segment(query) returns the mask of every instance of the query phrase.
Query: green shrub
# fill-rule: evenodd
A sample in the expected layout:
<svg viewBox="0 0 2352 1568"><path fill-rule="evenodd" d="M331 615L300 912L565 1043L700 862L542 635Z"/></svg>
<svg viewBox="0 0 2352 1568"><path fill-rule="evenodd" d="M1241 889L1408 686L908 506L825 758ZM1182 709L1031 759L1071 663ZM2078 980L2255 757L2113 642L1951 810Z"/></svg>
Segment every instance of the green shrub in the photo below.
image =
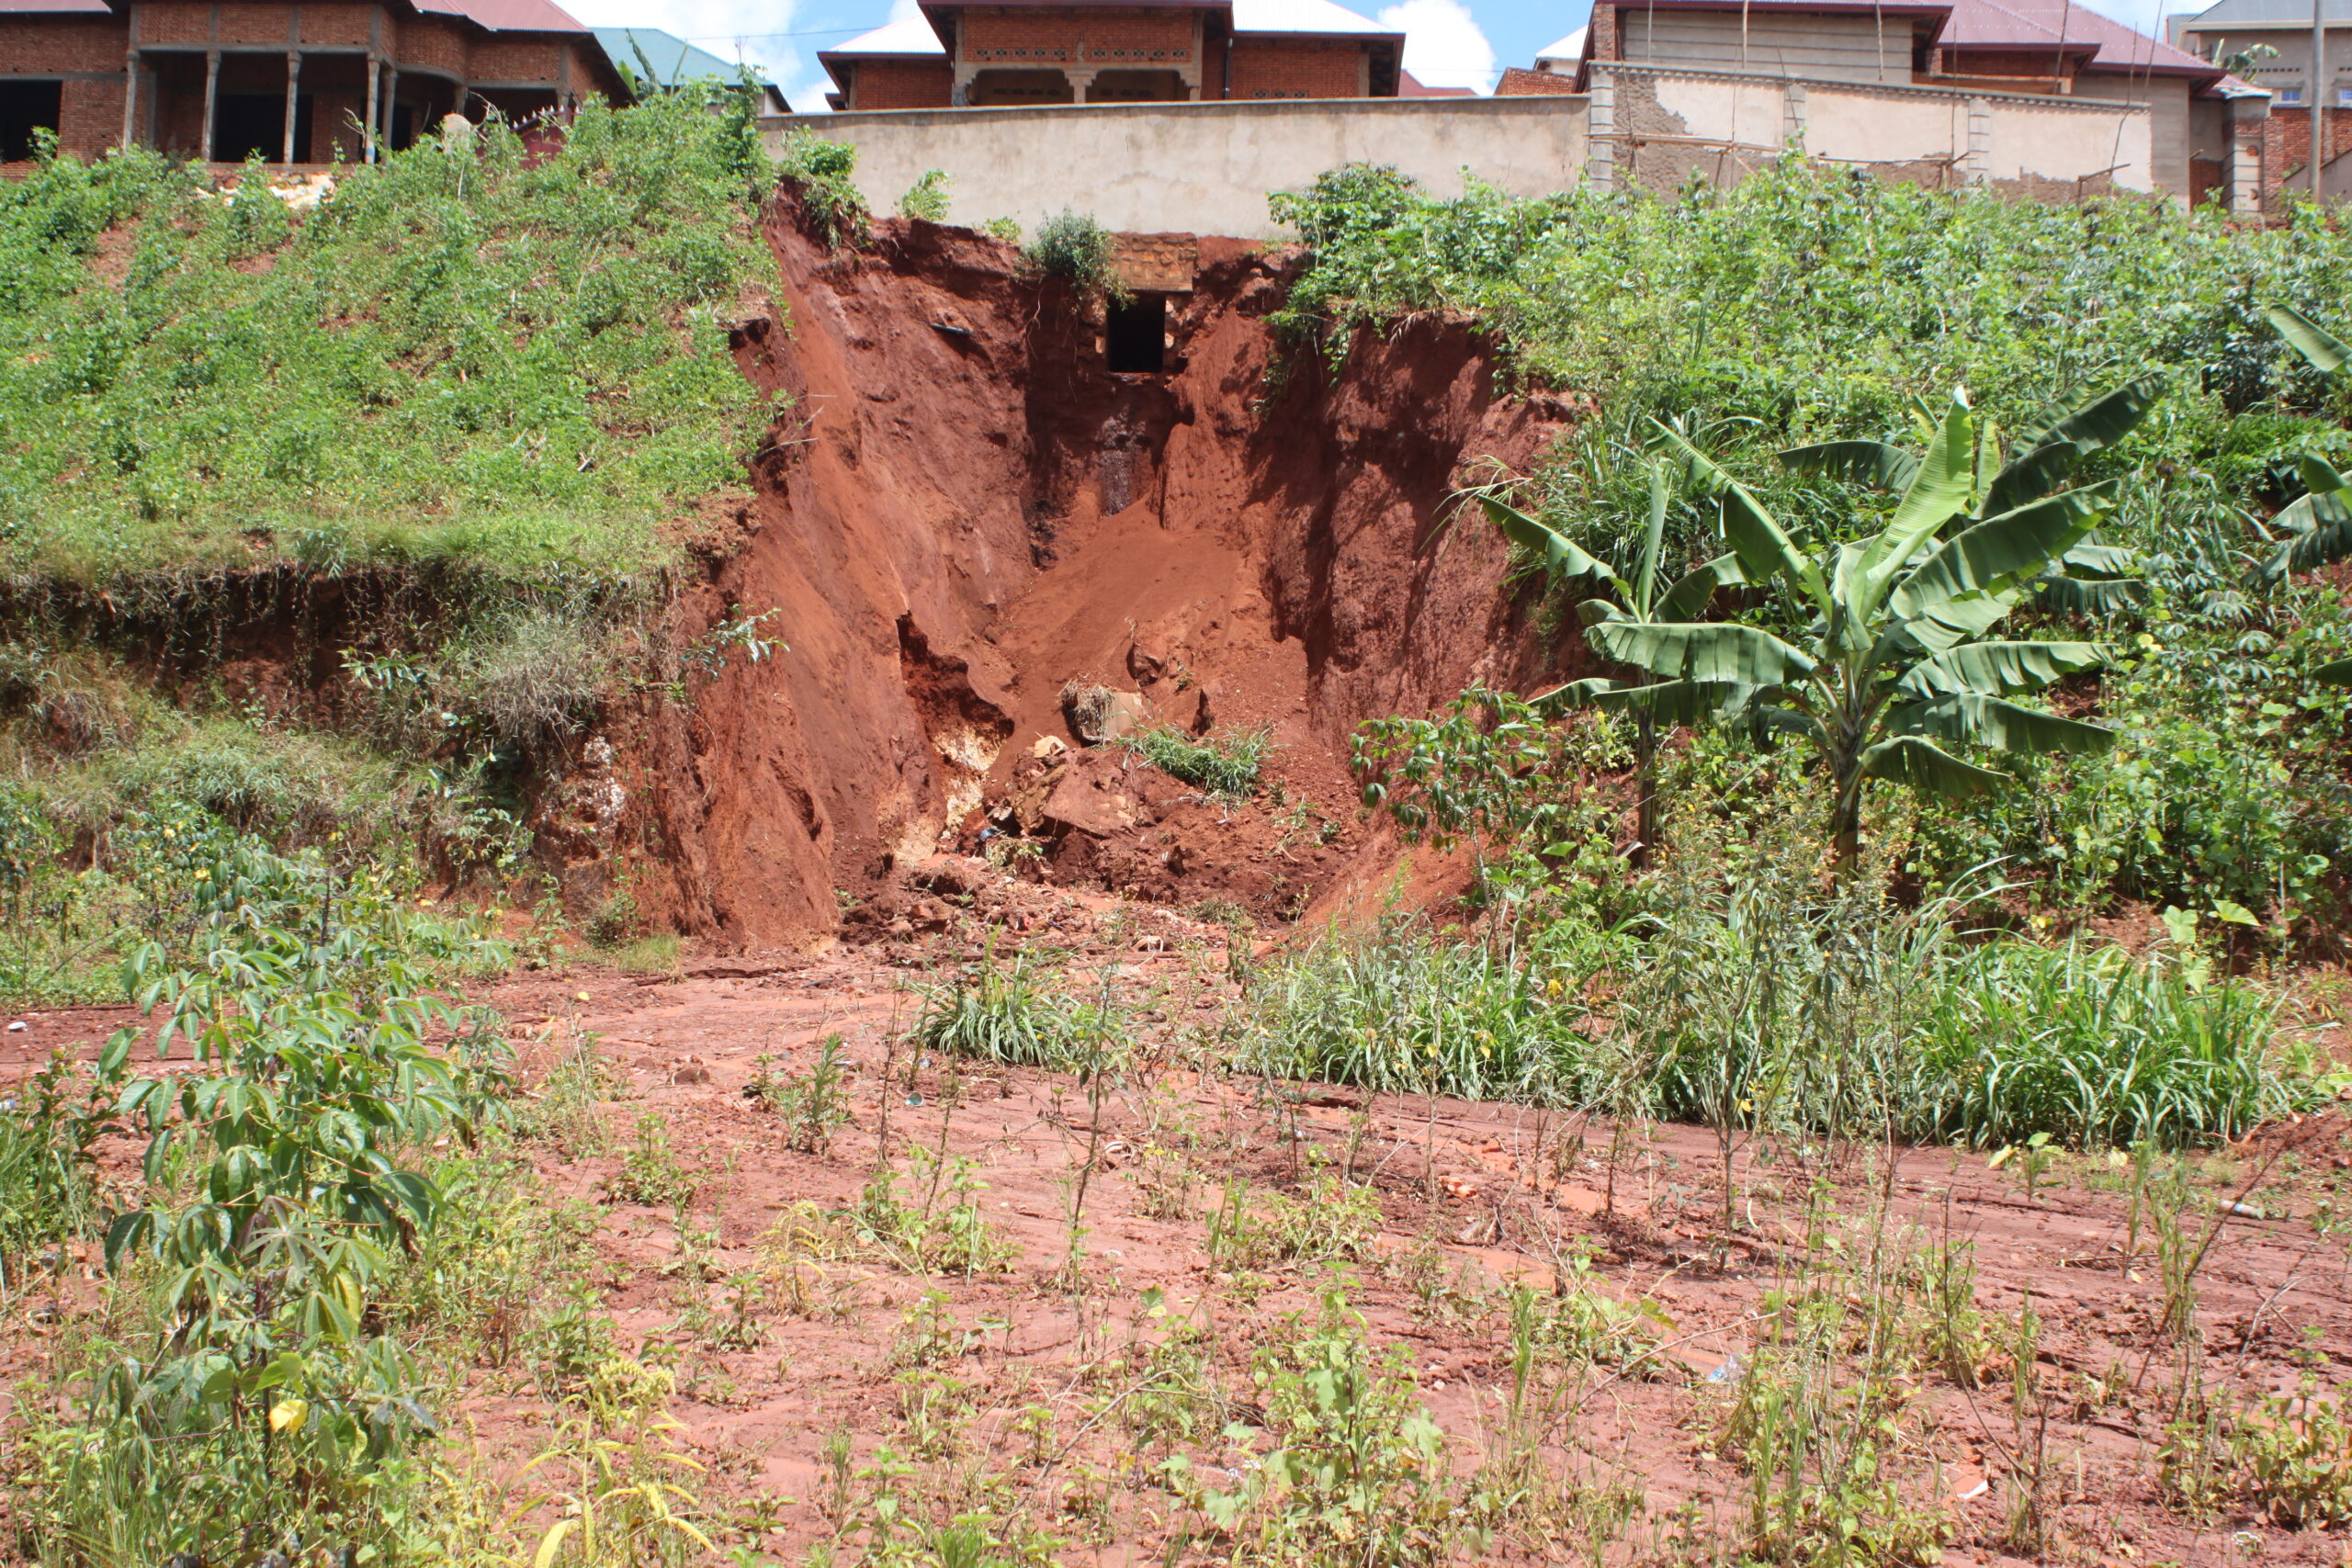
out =
<svg viewBox="0 0 2352 1568"><path fill-rule="evenodd" d="M2242 981L2205 978L2199 965L2161 956L2141 961L2116 948L2045 948L2005 940L1966 952L1935 994L1919 1030L1919 1047L1939 1087L1941 1115L1918 1130L1980 1145L2021 1143L2037 1133L2075 1146L2185 1145L2231 1142L2263 1122L2317 1102L2318 1093L2274 1043L2277 1002Z"/></svg>
<svg viewBox="0 0 2352 1568"><path fill-rule="evenodd" d="M853 145L823 140L802 129L789 134L779 161L779 174L798 189L803 211L812 232L831 249L839 250L863 238L870 216L865 199L853 179L858 150Z"/></svg>
<svg viewBox="0 0 2352 1568"><path fill-rule="evenodd" d="M1103 294L1117 298L1122 292L1113 269L1113 244L1111 234L1093 216L1066 210L1043 221L1023 252L1023 259L1042 275L1066 282L1082 294Z"/></svg>
<svg viewBox="0 0 2352 1568"><path fill-rule="evenodd" d="M1363 1087L1377 1092L1433 1092L1483 1100L1591 1102L1604 1094L1611 1070L1607 1049L1578 1030L1593 1017L1584 998L1585 982L1603 960L1606 945L1570 922L1524 928L1519 939L1486 942L1452 937L1419 921L1390 919L1361 936L1332 932L1262 971L1251 983L1254 1043L1248 1065L1283 1076Z"/></svg>
<svg viewBox="0 0 2352 1568"><path fill-rule="evenodd" d="M902 218L937 223L945 222L948 213L950 179L942 170L926 170L900 198L898 209Z"/></svg>

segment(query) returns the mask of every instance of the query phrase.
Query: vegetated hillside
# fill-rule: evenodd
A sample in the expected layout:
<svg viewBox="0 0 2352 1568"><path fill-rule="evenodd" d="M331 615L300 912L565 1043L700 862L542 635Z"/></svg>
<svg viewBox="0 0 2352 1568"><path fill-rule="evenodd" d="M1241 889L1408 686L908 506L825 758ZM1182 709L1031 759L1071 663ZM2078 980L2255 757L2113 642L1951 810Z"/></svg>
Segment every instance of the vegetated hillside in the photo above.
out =
<svg viewBox="0 0 2352 1568"><path fill-rule="evenodd" d="M2129 899L2251 919L2276 938L2331 949L2344 920L2352 818L2343 686L2310 678L2352 646L2340 569L2323 569L2340 527L2324 525L2290 570L2279 554L2311 524L2294 504L2352 457L2352 378L2322 371L2291 349L2265 310L2286 305L2343 329L2352 240L2337 219L2306 208L2284 229L2252 229L2140 200L2040 207L1790 167L1717 193L1653 202L1589 191L1529 201L1485 191L1441 203L1380 169L1337 170L1289 208L1316 249L1279 324L1343 376L1355 326L1433 310L1464 314L1487 330L1523 385L1589 390L1603 412L1505 491L1596 556L1630 563L1648 518L1646 457L1669 425L1743 484L1806 547L1873 533L1890 501L1833 466L1790 467L1777 450L1856 438L1921 449L1961 388L1981 413L1984 449L2001 452L2057 412L2155 373L2163 393L2128 438L2086 457L2069 483L2116 486L2096 532L2139 588L2028 603L2017 622L2041 636L2103 640L2119 655L2099 675L2065 682L2059 703L2120 732L2098 755L2005 760L2024 784L1966 801L1886 807L1900 872L1935 887L1988 863L2027 884L2035 908L2065 918ZM1669 573L1720 551L1716 498L1686 465L1669 482L1663 554ZM1704 790L1724 752L1711 741L1692 752L1683 786ZM1800 624L1794 600L1772 597L1754 609L1783 628ZM1561 609L1590 590L1557 584Z"/></svg>
<svg viewBox="0 0 2352 1568"><path fill-rule="evenodd" d="M1208 244L1163 378L1114 378L1097 357L1104 236L1071 217L1030 247L861 211L842 148L799 141L774 205L740 107L684 97L586 119L562 158L528 169L504 132L415 149L298 218L145 162L48 167L0 195L11 273L10 578L0 864L0 1541L45 1565L1177 1562L1916 1563L1972 1556L2332 1562L2344 1519L2352 1302L2336 1269L2351 1143L2337 1051L2346 615L2324 570L2346 539L2335 229L2239 233L2132 200L2052 212L1781 168L1731 193L1429 203L1381 171L1341 170L1296 204L1310 254ZM1435 919L1414 911L1389 833L1457 847L1468 888ZM1261 945L1250 923L1355 893L1367 918ZM220 299L243 382L148 345L206 333ZM718 945L865 943L685 966L671 921ZM54 385L52 343L103 341L87 389ZM107 443L117 406L154 425L155 459ZM341 434L289 468L305 410ZM562 940L565 897L606 957Z"/></svg>

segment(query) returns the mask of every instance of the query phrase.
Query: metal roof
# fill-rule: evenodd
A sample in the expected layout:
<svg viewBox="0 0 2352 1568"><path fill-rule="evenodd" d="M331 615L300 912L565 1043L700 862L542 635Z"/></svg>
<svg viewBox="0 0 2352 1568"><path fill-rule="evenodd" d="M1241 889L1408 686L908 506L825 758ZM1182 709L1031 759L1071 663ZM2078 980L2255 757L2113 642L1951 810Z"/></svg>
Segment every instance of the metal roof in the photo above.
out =
<svg viewBox="0 0 2352 1568"><path fill-rule="evenodd" d="M2307 31L2312 24L2312 6L2302 0L2222 0L2203 11L2178 20L2177 26L2186 30L2211 32L2225 28L2295 28ZM2352 25L2352 0L2323 0L2324 22L2330 26Z"/></svg>
<svg viewBox="0 0 2352 1568"><path fill-rule="evenodd" d="M1236 35L1376 37L1400 39L1404 35L1329 0L1232 0L1233 29ZM944 49L930 22L920 14L892 21L835 47L820 51L820 59L886 56L910 58L944 56ZM1083 4L1086 0L1032 0L1038 4ZM957 8L946 0L931 0L941 10Z"/></svg>
<svg viewBox="0 0 2352 1568"><path fill-rule="evenodd" d="M2129 28L2072 0L1951 0L1950 17L1938 41L1942 47L1975 50L2048 50L2085 57L2085 68L2104 72L2195 76L2217 81L2222 73L2211 62Z"/></svg>
<svg viewBox="0 0 2352 1568"><path fill-rule="evenodd" d="M820 51L820 59L837 56L922 56L944 57L945 51L928 20L920 15L897 19L833 48Z"/></svg>
<svg viewBox="0 0 2352 1568"><path fill-rule="evenodd" d="M1578 28L1537 52L1535 58L1539 65L1547 61L1555 61L1573 64L1582 60L1589 30L1589 26Z"/></svg>

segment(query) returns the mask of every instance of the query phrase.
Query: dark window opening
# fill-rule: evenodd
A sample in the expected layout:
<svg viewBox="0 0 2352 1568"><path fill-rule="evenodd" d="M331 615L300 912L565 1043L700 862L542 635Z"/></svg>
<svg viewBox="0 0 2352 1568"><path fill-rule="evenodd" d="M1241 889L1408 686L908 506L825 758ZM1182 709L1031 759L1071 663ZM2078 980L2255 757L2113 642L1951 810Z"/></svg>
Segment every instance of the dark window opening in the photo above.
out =
<svg viewBox="0 0 2352 1568"><path fill-rule="evenodd" d="M216 100L212 162L239 164L256 154L266 163L280 163L285 157L285 94L220 94ZM311 163L311 100L307 93L297 97L293 163Z"/></svg>
<svg viewBox="0 0 2352 1568"><path fill-rule="evenodd" d="M35 130L42 129L55 134L60 127L62 83L59 81L12 81L0 83L0 162L26 161L33 157Z"/></svg>
<svg viewBox="0 0 2352 1568"><path fill-rule="evenodd" d="M1166 296L1143 292L1110 305L1105 337L1107 368L1114 373L1158 374L1164 370L1167 324Z"/></svg>

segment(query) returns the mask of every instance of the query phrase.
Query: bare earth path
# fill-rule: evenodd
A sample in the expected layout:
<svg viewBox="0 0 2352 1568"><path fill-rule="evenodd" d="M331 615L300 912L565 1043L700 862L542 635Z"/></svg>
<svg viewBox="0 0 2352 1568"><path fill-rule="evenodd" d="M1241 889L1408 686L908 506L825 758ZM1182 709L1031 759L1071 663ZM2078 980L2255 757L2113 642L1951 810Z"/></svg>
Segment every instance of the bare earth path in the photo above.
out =
<svg viewBox="0 0 2352 1568"><path fill-rule="evenodd" d="M1135 1058L1094 1102L1070 1076L921 1056L902 1043L919 1005L907 988L978 953L967 931L924 947L712 962L653 978L583 967L523 974L492 987L537 1096L585 1043L610 1069L609 1097L562 1126L524 1116L541 1195L591 1215L582 1287L625 1351L671 1371L673 1439L701 1462L703 1498L762 1555L789 1562L852 1524L895 1458L908 1491L1050 1529L1065 1562L1158 1562L1205 1523L1163 1481L1166 1430L1136 1416L1170 1378L1182 1386L1197 1479L1231 1486L1252 1453L1226 1426L1264 1419L1252 1356L1294 1342L1335 1284L1379 1342L1402 1347L1464 1476L1505 1448L1514 1365L1510 1287L1652 1307L1623 1317L1649 1357L1566 1357L1542 1376L1532 1439L1553 1502L1541 1532L1504 1529L1484 1551L1494 1561L1702 1559L1735 1529L1748 1483L1723 1424L1775 1293L1815 1286L1863 1312L1870 1255L1973 1258L1977 1388L1923 1368L1901 1390L1905 1495L1951 1509L1949 1561L2011 1561L2020 1477L2035 1478L2049 1561L2338 1562L2341 1537L2280 1529L2224 1502L2197 1519L2159 1492L2156 1458L2187 1375L2243 1400L2339 1381L2352 1359L2352 1261L2324 1222L2343 1179L2346 1139L2331 1116L2205 1160L2176 1232L2211 1244L2193 1283L2200 1354L2165 1333L2165 1285L2152 1218L2132 1224L2127 1170L2100 1156L2056 1160L2030 1199L2017 1170L1943 1149L1900 1150L1890 1183L1881 1151L1736 1150L1736 1230L1724 1235L1718 1145L1706 1128L1626 1127L1529 1110L1274 1083L1233 1072L1238 1015L1222 933L1155 909L1066 897L1035 929L1057 942L1079 990L1110 985L1133 1019ZM897 1172L899 1201L977 1227L1003 1249L977 1262L858 1242L849 1213L877 1171ZM745 1092L759 1074L808 1075L828 1033L841 1035L848 1118L821 1154L790 1148L787 1122ZM508 1472L560 1413L545 1390L486 1368L461 1398L489 1474ZM645 1129L656 1129L694 1189L685 1207L616 1201L608 1190ZM61 1043L96 1042L129 1015L97 1010L45 1016L5 1037L9 1077ZM41 1353L39 1323L18 1319L8 1333L9 1377ZM2030 1359L2030 1418L2016 1416L2018 1346ZM1075 1263L1071 1207L1086 1174Z"/></svg>

